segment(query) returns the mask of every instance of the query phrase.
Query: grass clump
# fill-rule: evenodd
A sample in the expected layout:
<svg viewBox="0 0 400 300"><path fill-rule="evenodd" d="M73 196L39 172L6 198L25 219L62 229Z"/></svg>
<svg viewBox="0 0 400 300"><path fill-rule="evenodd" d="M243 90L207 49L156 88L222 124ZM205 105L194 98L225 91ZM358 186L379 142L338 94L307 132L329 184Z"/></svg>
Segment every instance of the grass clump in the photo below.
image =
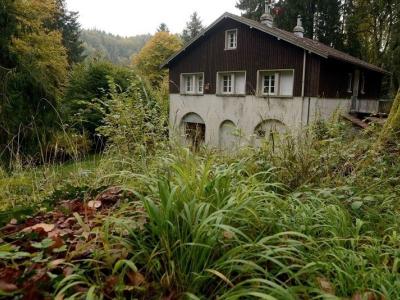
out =
<svg viewBox="0 0 400 300"><path fill-rule="evenodd" d="M203 149L197 154L175 146L164 144L149 152L136 151L132 158L126 155L126 147L120 154L114 146L110 155L104 155L84 179L77 176L74 187L87 186L85 190L71 197L82 201L84 209L73 213L75 238L64 254L56 254L65 261L56 271L41 267L51 273L49 286L39 291L37 295L51 295L58 298L119 299L394 299L400 298L399 252L400 224L398 199L400 194L398 153L385 152L370 165L359 169L376 137L375 130L362 134L356 134L337 121L332 124L321 123L300 140L288 137L276 148L266 144L261 149L245 149L239 153L229 154ZM17 252L27 251L14 234L3 237L5 245L18 245L18 250L10 250L5 257L14 257ZM103 201L105 206L111 198L113 203L106 210L90 211L86 206L89 200ZM44 251L40 258L52 263L55 254ZM53 196L57 180L46 176ZM13 292L16 298L28 291L15 283L19 290ZM11 260L5 260L0 268L11 268ZM37 258L38 252L29 253L29 260ZM44 241L39 239L34 242L43 246ZM71 187L74 177L70 176L68 181ZM65 181L61 190L68 191ZM64 194L59 198L69 198Z"/></svg>

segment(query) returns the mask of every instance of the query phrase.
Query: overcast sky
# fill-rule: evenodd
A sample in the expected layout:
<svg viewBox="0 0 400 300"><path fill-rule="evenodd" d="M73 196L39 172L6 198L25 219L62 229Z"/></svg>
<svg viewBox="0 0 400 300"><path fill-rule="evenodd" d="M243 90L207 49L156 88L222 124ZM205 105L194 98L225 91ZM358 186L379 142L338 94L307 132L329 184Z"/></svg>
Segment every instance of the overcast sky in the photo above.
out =
<svg viewBox="0 0 400 300"><path fill-rule="evenodd" d="M236 0L67 0L68 10L79 11L80 17L80 22L83 28L90 29L94 28L103 30L107 32L124 36L130 36L138 34L150 33L154 33L160 23L165 22L172 33L177 33L182 31L191 14L195 11L199 13L204 25L209 25L216 19L226 11L237 14L241 14L235 7Z"/></svg>

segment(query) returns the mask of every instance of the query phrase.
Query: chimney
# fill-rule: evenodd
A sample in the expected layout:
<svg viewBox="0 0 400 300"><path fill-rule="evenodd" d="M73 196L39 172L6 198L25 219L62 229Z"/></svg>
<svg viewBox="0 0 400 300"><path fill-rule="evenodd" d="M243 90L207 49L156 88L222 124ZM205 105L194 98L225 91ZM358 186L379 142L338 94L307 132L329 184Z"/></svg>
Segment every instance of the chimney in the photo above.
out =
<svg viewBox="0 0 400 300"><path fill-rule="evenodd" d="M270 1L266 0L265 3L265 11L263 15L261 17L261 23L269 27L273 27L273 17L271 14L271 6Z"/></svg>
<svg viewBox="0 0 400 300"><path fill-rule="evenodd" d="M304 31L305 31L302 25L302 20L300 15L298 15L297 20L297 24L293 31L295 35L301 38L305 37L304 36Z"/></svg>

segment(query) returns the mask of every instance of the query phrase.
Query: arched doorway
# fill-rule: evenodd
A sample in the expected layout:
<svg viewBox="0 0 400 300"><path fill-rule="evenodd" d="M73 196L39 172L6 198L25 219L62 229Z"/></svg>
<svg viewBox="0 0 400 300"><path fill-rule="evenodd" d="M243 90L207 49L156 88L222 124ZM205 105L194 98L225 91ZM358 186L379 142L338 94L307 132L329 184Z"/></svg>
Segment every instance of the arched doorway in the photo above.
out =
<svg viewBox="0 0 400 300"><path fill-rule="evenodd" d="M279 135L281 134L285 134L288 130L286 125L280 121L275 119L268 119L259 123L256 127L254 131L254 132L256 139L256 143L255 141L256 146L260 146L263 140L264 142L265 140L274 144L277 140Z"/></svg>
<svg viewBox="0 0 400 300"><path fill-rule="evenodd" d="M238 139L236 131L237 129L236 125L231 121L230 120L226 120L220 125L219 134L219 145L221 149L226 150L231 150L237 147Z"/></svg>
<svg viewBox="0 0 400 300"><path fill-rule="evenodd" d="M204 144L205 140L206 125L204 121L198 114L194 113L189 113L183 117L182 122L182 126L184 131L186 143L194 150L198 149L200 145Z"/></svg>

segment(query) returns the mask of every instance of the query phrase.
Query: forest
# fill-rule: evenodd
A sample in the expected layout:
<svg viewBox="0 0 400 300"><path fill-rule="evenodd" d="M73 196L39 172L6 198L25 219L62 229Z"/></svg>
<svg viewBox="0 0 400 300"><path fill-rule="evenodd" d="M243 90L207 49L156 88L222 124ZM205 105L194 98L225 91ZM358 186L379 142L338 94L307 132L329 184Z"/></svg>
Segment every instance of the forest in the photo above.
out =
<svg viewBox="0 0 400 300"><path fill-rule="evenodd" d="M305 35L379 66L391 72L390 80L385 81L382 98L391 98L394 103L385 123L372 123L365 129L356 129L337 113L329 120L315 122L298 134L282 134L272 143L266 139L259 148L246 147L234 152L202 147L193 151L169 136L168 70L159 68L162 63L205 28L200 15L194 11L181 33L171 33L163 19L153 33L130 37L120 37L97 30L80 28L78 12L68 11L65 0L0 0L0 299L336 299L368 300L377 299L400 299L400 89L400 0L277 0L272 3L277 27L292 31L299 13L303 18ZM264 0L236 0L236 6L245 17L258 20L264 10Z"/></svg>

